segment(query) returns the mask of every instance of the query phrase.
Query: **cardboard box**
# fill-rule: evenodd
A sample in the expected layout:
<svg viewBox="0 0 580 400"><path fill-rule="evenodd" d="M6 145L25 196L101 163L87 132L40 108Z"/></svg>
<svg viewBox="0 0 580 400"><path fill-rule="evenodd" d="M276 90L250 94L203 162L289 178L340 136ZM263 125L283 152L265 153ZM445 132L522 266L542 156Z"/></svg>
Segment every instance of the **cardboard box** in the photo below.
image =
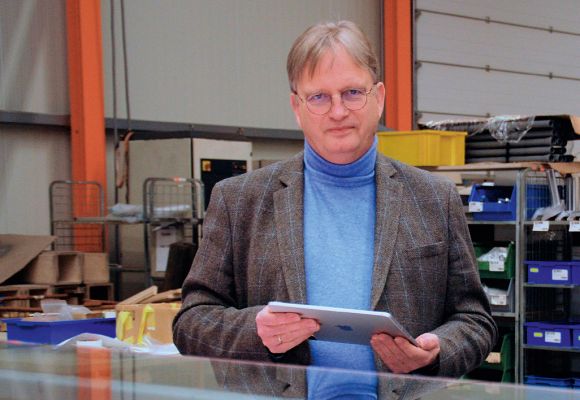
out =
<svg viewBox="0 0 580 400"><path fill-rule="evenodd" d="M22 235L0 234L0 283L4 282L20 271L32 260L52 243L57 238L54 236L42 236Z"/></svg>
<svg viewBox="0 0 580 400"><path fill-rule="evenodd" d="M108 257L106 253L82 253L83 260L82 261L82 281L85 283L108 283L110 278L109 274Z"/></svg>
<svg viewBox="0 0 580 400"><path fill-rule="evenodd" d="M63 251L44 251L25 268L24 275L24 279L26 283L37 284L80 284L82 281L82 254L77 252Z"/></svg>
<svg viewBox="0 0 580 400"><path fill-rule="evenodd" d="M168 344L173 342L172 323L175 316L181 307L181 303L154 303L150 304L117 305L115 309L117 313L116 328L116 338L132 344L143 344L145 339L147 338L160 344Z"/></svg>

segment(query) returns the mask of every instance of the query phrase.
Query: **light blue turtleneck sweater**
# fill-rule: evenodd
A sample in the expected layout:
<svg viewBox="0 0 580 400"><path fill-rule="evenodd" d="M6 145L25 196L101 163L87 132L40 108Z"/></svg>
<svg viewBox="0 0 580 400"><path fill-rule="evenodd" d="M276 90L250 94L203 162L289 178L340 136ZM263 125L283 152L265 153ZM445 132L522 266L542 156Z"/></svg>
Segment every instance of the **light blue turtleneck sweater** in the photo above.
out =
<svg viewBox="0 0 580 400"><path fill-rule="evenodd" d="M358 160L350 164L341 165L328 162L320 156L305 141L304 172L304 236L305 266L308 304L369 310L370 306L374 249L374 237L376 198L375 167L377 142L376 137L373 146ZM307 375L310 399L376 399L377 381L373 374L334 373L330 374L316 368L309 368ZM336 368L346 368L361 371L375 371L374 356L370 346L325 342L311 340L312 365Z"/></svg>

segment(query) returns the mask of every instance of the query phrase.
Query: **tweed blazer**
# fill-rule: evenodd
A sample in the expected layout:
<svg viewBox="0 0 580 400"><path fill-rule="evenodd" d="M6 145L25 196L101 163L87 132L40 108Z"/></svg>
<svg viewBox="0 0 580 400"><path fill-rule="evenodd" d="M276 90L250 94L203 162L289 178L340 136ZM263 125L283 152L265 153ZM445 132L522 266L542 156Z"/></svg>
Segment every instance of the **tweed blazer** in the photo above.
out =
<svg viewBox="0 0 580 400"><path fill-rule="evenodd" d="M180 352L186 354L272 362L272 356L257 335L255 316L270 300L306 303L303 231L303 193L304 189L303 152L292 158L246 174L221 181L214 187L204 221L203 238L183 287L183 306L174 321L174 341ZM439 336L441 348L438 367L432 372L445 376L460 376L482 363L496 340L497 328L490 314L489 304L481 286L462 203L452 182L424 171L385 157L379 153L376 163L376 200L375 247L371 305L374 310L387 311L394 315L414 337L429 331ZM309 348L306 342L275 359L279 362L308 365L310 358ZM376 355L377 370L388 371ZM282 373L277 378L288 381L295 379Z"/></svg>

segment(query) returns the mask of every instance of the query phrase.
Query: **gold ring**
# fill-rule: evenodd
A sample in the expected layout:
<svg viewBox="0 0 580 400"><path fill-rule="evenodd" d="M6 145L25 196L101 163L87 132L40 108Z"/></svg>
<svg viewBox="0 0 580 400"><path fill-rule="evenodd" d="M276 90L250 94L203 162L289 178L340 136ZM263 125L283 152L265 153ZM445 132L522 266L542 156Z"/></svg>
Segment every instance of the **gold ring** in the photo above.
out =
<svg viewBox="0 0 580 400"><path fill-rule="evenodd" d="M277 335L278 343L279 345L283 344L283 342L280 335Z"/></svg>

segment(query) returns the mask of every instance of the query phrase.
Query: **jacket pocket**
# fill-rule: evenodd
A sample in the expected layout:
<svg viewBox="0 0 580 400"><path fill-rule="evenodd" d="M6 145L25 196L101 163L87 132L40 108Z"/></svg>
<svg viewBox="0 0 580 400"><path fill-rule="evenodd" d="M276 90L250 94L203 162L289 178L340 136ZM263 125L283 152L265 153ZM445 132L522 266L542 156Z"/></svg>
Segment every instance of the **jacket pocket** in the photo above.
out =
<svg viewBox="0 0 580 400"><path fill-rule="evenodd" d="M409 249L407 257L410 258L423 258L437 256L442 254L446 252L447 246L445 242L438 242L431 244L422 246Z"/></svg>

